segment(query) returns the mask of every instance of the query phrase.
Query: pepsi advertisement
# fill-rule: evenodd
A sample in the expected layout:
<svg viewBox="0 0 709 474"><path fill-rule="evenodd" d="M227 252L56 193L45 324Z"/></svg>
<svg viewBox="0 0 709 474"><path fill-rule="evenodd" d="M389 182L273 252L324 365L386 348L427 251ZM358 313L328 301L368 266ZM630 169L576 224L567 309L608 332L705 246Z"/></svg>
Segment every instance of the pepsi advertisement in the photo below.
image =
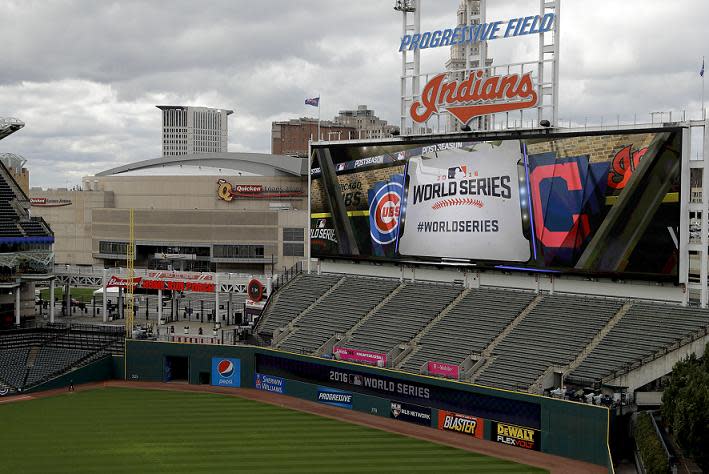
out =
<svg viewBox="0 0 709 474"><path fill-rule="evenodd" d="M672 281L678 280L682 128L658 128L609 133L527 135L499 140L482 140L437 141L421 139L362 145L342 144L314 145L311 171L311 255L316 258L338 258L490 268L506 271L562 273Z"/></svg>
<svg viewBox="0 0 709 474"><path fill-rule="evenodd" d="M240 359L213 357L212 359L211 376L211 385L215 386L230 387L240 387L240 381L241 375L240 368Z"/></svg>

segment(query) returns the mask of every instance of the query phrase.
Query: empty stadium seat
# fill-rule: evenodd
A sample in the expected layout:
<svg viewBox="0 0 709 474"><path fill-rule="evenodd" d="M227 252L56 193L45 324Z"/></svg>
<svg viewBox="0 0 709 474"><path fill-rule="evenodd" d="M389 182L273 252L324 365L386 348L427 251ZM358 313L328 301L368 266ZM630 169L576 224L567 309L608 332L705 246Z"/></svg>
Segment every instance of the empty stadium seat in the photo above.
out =
<svg viewBox="0 0 709 474"><path fill-rule="evenodd" d="M563 366L569 364L586 346L622 305L622 301L599 298L592 298L564 295L547 295L493 350L493 361L476 380L477 383L508 389L527 390L550 366Z"/></svg>
<svg viewBox="0 0 709 474"><path fill-rule="evenodd" d="M482 352L489 344L535 297L535 293L495 289L474 289L463 298L422 337L415 353L407 359L401 369L417 373L426 362L432 361L460 365L470 354Z"/></svg>
<svg viewBox="0 0 709 474"><path fill-rule="evenodd" d="M569 380L586 381L599 381L617 371L656 353L691 335L700 329L709 327L709 310L662 304L636 303L630 309L583 361L569 376Z"/></svg>
<svg viewBox="0 0 709 474"><path fill-rule="evenodd" d="M284 327L325 293L342 278L342 276L330 275L300 274L276 293L274 300L270 301L259 320L256 332L264 338L270 339L278 328Z"/></svg>
<svg viewBox="0 0 709 474"><path fill-rule="evenodd" d="M460 294L464 288L458 286L439 284L413 283L406 283L396 296L390 300L371 315L369 319L353 333L351 338L344 346L350 348L367 350L387 353L399 344L408 342Z"/></svg>
<svg viewBox="0 0 709 474"><path fill-rule="evenodd" d="M297 322L295 331L286 338L278 347L282 349L294 352L313 353L332 337L336 334L346 332L355 325L358 321L378 304L399 285L399 280L355 277L346 277L345 281L334 291L321 300L313 309Z"/></svg>

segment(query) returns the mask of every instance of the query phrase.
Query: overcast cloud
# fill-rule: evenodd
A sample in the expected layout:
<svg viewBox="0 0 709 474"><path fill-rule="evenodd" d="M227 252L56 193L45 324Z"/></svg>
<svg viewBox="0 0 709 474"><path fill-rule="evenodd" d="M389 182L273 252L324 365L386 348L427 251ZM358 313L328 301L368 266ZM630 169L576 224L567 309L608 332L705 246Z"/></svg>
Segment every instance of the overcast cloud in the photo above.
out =
<svg viewBox="0 0 709 474"><path fill-rule="evenodd" d="M32 186L54 187L78 184L81 177L118 165L160 156L160 114L155 104L200 105L235 109L230 121L230 151L270 152L270 122L318 113L302 104L306 97L322 96L322 118L331 118L340 110L367 104L383 118L397 124L399 87L401 19L390 0L314 0L255 2L246 0L146 2L0 0L0 29L3 45L0 54L0 116L14 116L26 122L26 128L0 142L0 152L13 152L27 157ZM699 74L702 56L709 48L709 3L705 0L600 0L594 1L562 0L560 118L577 123L624 120L649 120L650 111L685 111L695 118L699 117L701 89ZM526 37L490 42L490 54L496 64L534 59L536 38ZM422 0L422 30L454 26L458 0ZM537 13L537 0L488 0L488 21ZM449 53L446 47L422 52L422 71L440 72Z"/></svg>

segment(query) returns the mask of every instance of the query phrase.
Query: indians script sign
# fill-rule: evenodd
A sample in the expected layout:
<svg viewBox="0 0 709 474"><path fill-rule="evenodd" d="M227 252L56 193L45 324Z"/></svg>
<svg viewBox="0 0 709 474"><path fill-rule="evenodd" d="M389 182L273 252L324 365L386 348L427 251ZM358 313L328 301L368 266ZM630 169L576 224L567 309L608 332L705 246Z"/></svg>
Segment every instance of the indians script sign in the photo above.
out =
<svg viewBox="0 0 709 474"><path fill-rule="evenodd" d="M419 101L412 102L410 113L412 120L419 123L424 123L434 114L438 114L441 106L463 124L468 124L474 117L535 107L538 102L538 95L534 87L530 73L499 76L485 76L482 70L472 71L466 79L461 81L453 80L446 80L446 74L440 74L434 77L425 85Z"/></svg>

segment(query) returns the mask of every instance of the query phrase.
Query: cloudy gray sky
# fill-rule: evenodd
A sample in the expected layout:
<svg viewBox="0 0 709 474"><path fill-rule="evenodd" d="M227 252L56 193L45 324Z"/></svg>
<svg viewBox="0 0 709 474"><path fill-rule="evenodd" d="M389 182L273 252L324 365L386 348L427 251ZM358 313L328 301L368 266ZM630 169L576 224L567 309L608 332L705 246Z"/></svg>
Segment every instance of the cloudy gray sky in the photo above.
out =
<svg viewBox="0 0 709 474"><path fill-rule="evenodd" d="M270 152L270 122L316 113L302 104L306 97L322 95L322 118L331 118L340 110L367 103L383 118L396 123L399 91L401 19L390 0L274 0L257 2L242 0L149 2L0 0L0 116L14 116L26 122L25 129L0 142L0 152L16 152L28 159L32 186L54 187L78 184L81 177L118 165L160 155L160 114L155 104L200 105L235 109L230 121L230 151ZM709 56L708 0L595 0L562 0L560 118L578 123L622 120L649 120L649 111L675 111L699 116L701 91L699 72L702 54ZM534 59L536 38L526 37L490 42L490 53L496 64ZM458 0L422 0L423 30L453 27ZM537 14L537 0L488 0L488 21ZM422 52L422 71L441 71L448 54L447 47Z"/></svg>

